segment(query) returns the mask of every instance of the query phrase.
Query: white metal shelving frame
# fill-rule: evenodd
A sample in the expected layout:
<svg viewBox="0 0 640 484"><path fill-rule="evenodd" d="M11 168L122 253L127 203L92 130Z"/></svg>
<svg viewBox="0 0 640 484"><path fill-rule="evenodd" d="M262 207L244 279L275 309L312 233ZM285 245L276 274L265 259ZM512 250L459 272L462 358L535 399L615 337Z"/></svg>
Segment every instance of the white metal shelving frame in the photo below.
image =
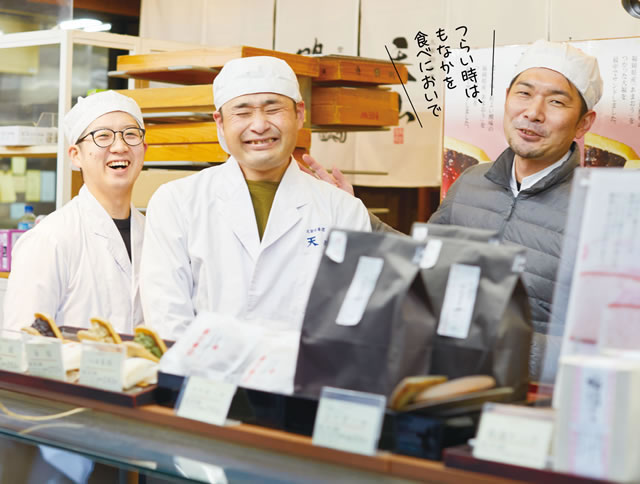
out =
<svg viewBox="0 0 640 484"><path fill-rule="evenodd" d="M62 207L71 197L71 163L67 155L68 145L63 134L61 127L62 120L71 107L72 94L71 89L71 83L73 63L73 46L79 44L127 51L131 54L142 54L175 50L191 49L203 46L199 44L183 43L101 32L86 32L78 30L51 30L15 33L0 35L0 49L52 45L59 45L60 57L58 100L58 123L59 133L57 145L13 148L0 147L0 156L53 156L57 157L56 172L56 208ZM135 87L135 81L129 80L129 88Z"/></svg>

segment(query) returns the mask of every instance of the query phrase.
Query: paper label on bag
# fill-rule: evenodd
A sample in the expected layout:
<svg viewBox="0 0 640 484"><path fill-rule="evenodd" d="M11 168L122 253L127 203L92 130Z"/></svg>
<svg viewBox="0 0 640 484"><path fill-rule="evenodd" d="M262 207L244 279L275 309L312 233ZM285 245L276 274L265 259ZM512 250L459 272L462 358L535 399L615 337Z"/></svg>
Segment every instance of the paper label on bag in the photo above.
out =
<svg viewBox="0 0 640 484"><path fill-rule="evenodd" d="M24 348L24 342L20 339L0 338L0 369L8 371L17 372L21 373L26 371L27 367Z"/></svg>
<svg viewBox="0 0 640 484"><path fill-rule="evenodd" d="M122 391L123 387L123 367L126 356L126 348L122 345L85 341L82 344L82 350L79 379L80 384L99 388L111 391Z"/></svg>
<svg viewBox="0 0 640 484"><path fill-rule="evenodd" d="M480 267L462 264L452 264L450 269L441 313L437 331L437 335L466 339L468 336L480 279L481 271Z"/></svg>
<svg viewBox="0 0 640 484"><path fill-rule="evenodd" d="M253 368L262 375L262 369L269 367L267 377L259 380L250 377L251 383L260 389L280 393L292 393L300 335L300 329L291 330L291 323L286 321L259 319L247 321L228 315L203 311L195 318L186 331L164 355L159 364L160 372L182 375L194 375L210 379L244 386L242 377ZM264 365L252 368L264 355Z"/></svg>
<svg viewBox="0 0 640 484"><path fill-rule="evenodd" d="M426 240L428 235L428 228L426 224L414 223L412 229L411 233L411 237L415 240L421 242Z"/></svg>
<svg viewBox="0 0 640 484"><path fill-rule="evenodd" d="M431 239L427 244L423 253L420 263L420 268L425 269L433 268L436 264L443 244L442 240L436 239Z"/></svg>
<svg viewBox="0 0 640 484"><path fill-rule="evenodd" d="M333 230L330 234L328 244L325 253L329 259L337 263L342 263L344 260L346 251L347 241L348 238L346 233L342 231L338 230Z"/></svg>
<svg viewBox="0 0 640 484"><path fill-rule="evenodd" d="M64 369L62 351L62 343L60 339L54 338L44 338L44 337L25 342L25 350L27 355L29 375L48 378L64 381L66 374Z"/></svg>
<svg viewBox="0 0 640 484"><path fill-rule="evenodd" d="M214 380L224 380L241 366L253 350L259 343L265 330L257 327L249 327L231 324L226 327L220 326L214 329L206 327L195 338L184 356L184 361L193 369L206 369L207 376Z"/></svg>
<svg viewBox="0 0 640 484"><path fill-rule="evenodd" d="M544 470L547 464L554 424L553 411L545 409L518 407L511 405L485 404L482 415L473 451L473 457L481 459Z"/></svg>
<svg viewBox="0 0 640 484"><path fill-rule="evenodd" d="M334 388L323 387L315 420L312 439L314 445L355 453L367 455L375 455L377 448L377 444L380 436L385 409L386 401L385 396Z"/></svg>
<svg viewBox="0 0 640 484"><path fill-rule="evenodd" d="M526 257L523 255L516 255L513 260L512 269L511 267L512 272L521 273L523 272L526 266Z"/></svg>
<svg viewBox="0 0 640 484"><path fill-rule="evenodd" d="M300 331L280 331L267 334L258 347L252 352L250 362L245 368L239 383L242 387L278 393L292 394L294 390L294 381L300 337Z"/></svg>
<svg viewBox="0 0 640 484"><path fill-rule="evenodd" d="M378 279L381 273L384 263L384 259L365 256L360 256L353 279L350 285L336 319L337 324L345 326L353 326L358 324L362 318L369 300L374 291Z"/></svg>
<svg viewBox="0 0 640 484"><path fill-rule="evenodd" d="M178 416L221 426L225 424L231 403L236 391L236 385L230 383L212 380L198 376L191 376L186 379L177 403L176 412Z"/></svg>

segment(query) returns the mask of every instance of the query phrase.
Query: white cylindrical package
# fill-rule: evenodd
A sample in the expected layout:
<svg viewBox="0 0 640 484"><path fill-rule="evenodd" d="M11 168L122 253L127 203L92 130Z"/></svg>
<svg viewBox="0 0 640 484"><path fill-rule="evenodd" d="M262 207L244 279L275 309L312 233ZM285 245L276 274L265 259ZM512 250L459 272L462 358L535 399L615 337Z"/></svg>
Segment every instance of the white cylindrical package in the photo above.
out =
<svg viewBox="0 0 640 484"><path fill-rule="evenodd" d="M638 482L640 478L640 383L640 360L619 356L599 356L566 356L561 359L554 405L557 411L553 463L556 471L620 482Z"/></svg>

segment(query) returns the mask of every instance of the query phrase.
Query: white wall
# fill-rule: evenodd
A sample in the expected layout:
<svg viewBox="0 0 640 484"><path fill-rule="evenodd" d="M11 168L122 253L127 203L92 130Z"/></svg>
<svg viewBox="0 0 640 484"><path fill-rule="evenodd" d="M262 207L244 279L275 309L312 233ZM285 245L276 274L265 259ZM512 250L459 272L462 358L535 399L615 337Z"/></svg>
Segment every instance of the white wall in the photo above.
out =
<svg viewBox="0 0 640 484"><path fill-rule="evenodd" d="M140 36L158 39L198 43L219 47L242 45L271 49L273 45L274 27L274 0L235 0L231 2L227 0L141 0Z"/></svg>
<svg viewBox="0 0 640 484"><path fill-rule="evenodd" d="M640 36L640 20L629 15L623 8L620 0L552 0L550 11L550 25L549 40L558 41L601 39Z"/></svg>
<svg viewBox="0 0 640 484"><path fill-rule="evenodd" d="M496 46L528 43L534 40L547 36L547 30L549 10L549 0L457 0L448 2L448 30L453 31L457 26L464 25L469 29L466 36L468 45L473 48L491 47L493 39L493 30L496 34Z"/></svg>

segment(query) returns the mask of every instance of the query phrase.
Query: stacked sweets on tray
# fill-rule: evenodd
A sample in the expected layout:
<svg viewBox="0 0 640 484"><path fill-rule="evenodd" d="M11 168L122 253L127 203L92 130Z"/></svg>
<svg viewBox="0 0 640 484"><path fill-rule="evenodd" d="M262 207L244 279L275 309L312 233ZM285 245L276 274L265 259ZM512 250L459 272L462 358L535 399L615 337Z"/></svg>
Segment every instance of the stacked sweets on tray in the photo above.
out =
<svg viewBox="0 0 640 484"><path fill-rule="evenodd" d="M123 363L122 374L122 390L127 390L137 386L144 386L157 382L157 365L167 348L165 342L150 328L143 326L135 328L133 339L123 341L123 337L115 331L110 323L98 318L91 318L89 329L81 329L74 332L75 328L59 328L51 317L40 313L36 313L32 325L21 328L23 332L36 336L59 339L62 343L62 361L66 375L66 382L78 383L82 358L82 341L114 345L123 345L126 356Z"/></svg>

